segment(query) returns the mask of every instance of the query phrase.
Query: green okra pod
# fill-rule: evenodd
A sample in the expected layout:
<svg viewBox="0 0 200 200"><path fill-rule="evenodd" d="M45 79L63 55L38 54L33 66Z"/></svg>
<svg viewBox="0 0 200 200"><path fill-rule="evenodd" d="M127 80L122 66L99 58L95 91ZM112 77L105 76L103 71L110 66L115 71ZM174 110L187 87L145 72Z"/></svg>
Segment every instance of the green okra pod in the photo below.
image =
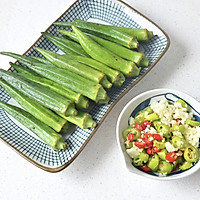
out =
<svg viewBox="0 0 200 200"><path fill-rule="evenodd" d="M96 102L99 102L99 100L104 100L108 97L106 92L100 84L97 84L81 76L74 73L61 68L57 68L54 66L48 65L41 63L35 63L37 64L29 63L27 61L26 65L37 73L49 79L67 87L74 91L83 95Z"/></svg>
<svg viewBox="0 0 200 200"><path fill-rule="evenodd" d="M39 63L41 62L33 58L22 55L16 54L17 53L7 52L0 52L0 54L4 55L9 56L16 59L21 62L21 63L26 65L26 63Z"/></svg>
<svg viewBox="0 0 200 200"><path fill-rule="evenodd" d="M58 47L59 49L65 53L68 53L70 50L73 54L73 52L79 55L88 57L88 54L84 51L80 45L73 41L71 41L67 39L51 35L51 34L46 33L43 33L41 34L45 37Z"/></svg>
<svg viewBox="0 0 200 200"><path fill-rule="evenodd" d="M46 59L39 57L33 56L30 58L32 58L42 63L47 64L51 64L51 65L53 64Z"/></svg>
<svg viewBox="0 0 200 200"><path fill-rule="evenodd" d="M127 35L135 36L138 41L147 41L151 38L153 37L153 32L151 31L146 30L148 29L137 28L123 27L119 27L110 25L106 25L100 24L101 27L105 27L119 31L125 33L129 34ZM79 23L92 23L90 22L86 22L82 20L78 19L76 19L76 22Z"/></svg>
<svg viewBox="0 0 200 200"><path fill-rule="evenodd" d="M93 58L117 70L118 70L128 77L131 77L138 76L140 71L140 67L139 69L133 62L127 61L114 54L101 46L92 39L83 33L77 28L74 26L72 26L72 27L78 38L81 45L86 52Z"/></svg>
<svg viewBox="0 0 200 200"><path fill-rule="evenodd" d="M109 27L114 29L117 30L124 32L128 34L133 35L137 38L138 41L148 41L149 39L148 31L147 29L143 29L131 28L123 27L109 26Z"/></svg>
<svg viewBox="0 0 200 200"><path fill-rule="evenodd" d="M62 134L67 134L70 126L70 123L69 122L67 123L66 124L59 133L59 134L64 135Z"/></svg>
<svg viewBox="0 0 200 200"><path fill-rule="evenodd" d="M51 63L60 68L66 69L79 75L97 83L103 84L101 85L106 88L111 88L112 86L112 85L107 79L107 78L104 73L101 72L89 66L78 62L74 60L71 60L67 59L61 55L54 53L53 52L38 48L35 49L42 54L45 58L51 62Z"/></svg>
<svg viewBox="0 0 200 200"><path fill-rule="evenodd" d="M25 56L22 56L18 54L10 52L0 52L0 54L12 57L22 62L39 62L33 58Z"/></svg>
<svg viewBox="0 0 200 200"><path fill-rule="evenodd" d="M51 62L58 64L61 68L70 69L69 71L77 72L80 75L86 76L89 80L93 79L93 81L97 83L100 82L105 88L109 88L113 85L107 80L107 77L102 73L88 66L84 65L84 66L77 62L72 60L67 60L60 55L52 52L41 49L37 49L41 52L51 60ZM28 66L33 65L38 63L42 63L36 59L9 52L1 52L0 54L6 55L14 58L18 60L22 63ZM47 62L45 63L49 65ZM59 57L59 59L56 58Z"/></svg>
<svg viewBox="0 0 200 200"><path fill-rule="evenodd" d="M80 127L81 128L86 129L91 128L95 128L97 123L93 120L91 115L87 113L80 111L79 111L77 115L72 117L67 117L63 115L59 114L62 117L71 123L76 125Z"/></svg>
<svg viewBox="0 0 200 200"><path fill-rule="evenodd" d="M120 86L124 83L125 79L124 75L120 72L111 68L106 65L91 58L81 56L77 55L61 55L69 59L75 60L81 63L91 66L91 67L96 69L102 72L107 76L109 81L115 86Z"/></svg>
<svg viewBox="0 0 200 200"><path fill-rule="evenodd" d="M21 76L16 73L8 72L4 70L0 69L0 77L4 79L4 80L24 94L42 104L42 105L47 107L53 110L63 114L66 115L76 115L77 111L74 107L74 105L70 100L63 96L39 84L32 81Z"/></svg>
<svg viewBox="0 0 200 200"><path fill-rule="evenodd" d="M71 31L63 30L58 30L58 32L65 36L67 36L71 39L78 43L79 43L79 40L75 33Z"/></svg>
<svg viewBox="0 0 200 200"><path fill-rule="evenodd" d="M113 42L108 41L99 37L91 36L89 37L91 37L98 43L105 48L117 55L127 60L129 60L137 64L138 65L139 65L141 61L144 56L144 53L139 52L128 49L124 47Z"/></svg>
<svg viewBox="0 0 200 200"><path fill-rule="evenodd" d="M22 93L15 88L13 87L5 81L1 79L0 80L0 84L8 94L16 100L25 110L31 114L36 118L42 122L48 125L49 127L53 128L56 132L60 132L67 122L67 121L63 119L53 112L52 111L33 100Z"/></svg>
<svg viewBox="0 0 200 200"><path fill-rule="evenodd" d="M79 93L77 93L66 87L55 82L51 80L40 76L36 76L34 71L17 65L10 63L12 67L16 69L20 74L22 76L33 81L42 85L64 96L74 102L78 108L82 108L86 109L89 107L89 103L88 99Z"/></svg>
<svg viewBox="0 0 200 200"><path fill-rule="evenodd" d="M139 52L128 49L120 45L110 41L103 39L102 38L91 35L88 35L99 44L110 51L119 56L125 59L132 61L138 65L140 65L141 61L144 56L144 53ZM74 40L74 41L79 42L78 38L75 33L74 33L70 31L63 30L59 30L57 31L64 35L69 37Z"/></svg>
<svg viewBox="0 0 200 200"><path fill-rule="evenodd" d="M148 31L148 38L151 39L152 38L154 34L153 35L153 31Z"/></svg>
<svg viewBox="0 0 200 200"><path fill-rule="evenodd" d="M9 114L23 125L29 129L33 132L41 139L47 144L53 148L53 150L58 151L63 150L61 149L66 149L66 145L64 139L61 135L57 133L51 128L39 120L37 119L32 115L24 110L12 105L1 102L0 103L0 107L2 108Z"/></svg>
<svg viewBox="0 0 200 200"><path fill-rule="evenodd" d="M121 31L116 30L109 27L105 26L104 25L90 22L81 21L77 21L75 22L55 22L54 25L70 27L73 25L77 27L85 32L90 33L92 34L103 38L117 43L121 45L132 49L133 48L138 48L139 44L135 36L125 33Z"/></svg>
<svg viewBox="0 0 200 200"><path fill-rule="evenodd" d="M146 57L145 55L140 62L139 65L139 66L143 67L147 67L149 65L149 61Z"/></svg>

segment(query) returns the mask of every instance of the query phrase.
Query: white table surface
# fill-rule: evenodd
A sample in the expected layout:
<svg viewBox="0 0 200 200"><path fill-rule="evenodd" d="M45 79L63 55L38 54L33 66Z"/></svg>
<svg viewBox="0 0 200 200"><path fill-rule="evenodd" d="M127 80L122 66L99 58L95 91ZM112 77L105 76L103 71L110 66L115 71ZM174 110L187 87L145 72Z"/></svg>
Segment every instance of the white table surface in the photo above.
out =
<svg viewBox="0 0 200 200"><path fill-rule="evenodd" d="M125 168L119 155L119 150L117 146L115 135L115 127L117 118L124 105L135 96L140 93L147 90L157 88L168 88L180 90L192 96L196 99L200 101L200 83L199 79L200 71L200 41L199 37L200 29L200 4L198 0L189 1L185 0L180 1L176 0L156 0L152 1L142 0L126 0L126 2L152 20L165 30L169 35L171 42L170 48L165 55L149 74L127 94L120 100L108 116L86 147L70 166L58 173L48 173L36 167L27 161L2 142L0 140L0 200L16 199L23 200L30 200L68 199L73 200L106 199L115 200L134 199L143 200L148 198L153 200L158 199L199 199L200 181L200 170L189 177L175 181L162 182L139 177L128 172ZM31 46L44 30L68 8L75 1L71 0L43 0L39 1L21 0L0 0L0 51L9 51L22 54ZM0 68L6 69L10 68L8 62L13 60L5 56L0 56Z"/></svg>

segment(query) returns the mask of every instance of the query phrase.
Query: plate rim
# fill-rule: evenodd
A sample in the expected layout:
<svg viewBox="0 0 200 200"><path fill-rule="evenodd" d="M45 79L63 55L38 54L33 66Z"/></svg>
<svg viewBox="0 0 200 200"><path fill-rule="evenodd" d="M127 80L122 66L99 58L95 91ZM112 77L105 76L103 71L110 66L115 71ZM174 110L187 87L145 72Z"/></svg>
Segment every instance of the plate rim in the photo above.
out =
<svg viewBox="0 0 200 200"><path fill-rule="evenodd" d="M21 152L11 144L7 141L1 137L0 136L0 140L1 140L18 153L18 154L37 167L48 172L54 173L62 171L64 169L69 166L82 151L96 132L107 116L120 99L126 95L140 80L145 77L148 72L156 65L166 52L168 49L170 45L170 41L169 37L166 32L150 19L134 8L128 4L121 0L113 0L115 1L123 4L150 22L160 30L162 31L162 32L165 36L167 40L167 44L165 48L160 55L152 65L146 70L144 74L143 74L133 83L127 88L123 91L123 92L113 103L108 109L103 116L98 124L88 137L80 148L69 161L58 167L53 168L49 167L47 167L33 160L29 157ZM57 21L65 15L76 3L80 1L81 0L77 0L67 8L67 10L50 25L45 31L46 33L53 25L53 23ZM36 43L42 38L42 34L25 52L23 55L25 55L29 50L33 48ZM8 70L12 69L10 67Z"/></svg>

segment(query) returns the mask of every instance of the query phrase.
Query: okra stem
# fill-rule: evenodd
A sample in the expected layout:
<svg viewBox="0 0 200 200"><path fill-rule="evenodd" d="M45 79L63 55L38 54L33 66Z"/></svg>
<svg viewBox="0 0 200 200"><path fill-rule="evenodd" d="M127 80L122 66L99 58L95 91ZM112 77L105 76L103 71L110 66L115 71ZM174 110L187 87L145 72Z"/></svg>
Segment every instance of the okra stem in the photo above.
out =
<svg viewBox="0 0 200 200"><path fill-rule="evenodd" d="M148 38L148 33L147 29L140 29L132 28L122 27L110 26L110 28L112 28L116 30L119 30L128 34L133 35L137 38L138 41L148 41L149 37Z"/></svg>
<svg viewBox="0 0 200 200"><path fill-rule="evenodd" d="M144 56L139 64L139 66L146 67L149 65L149 60Z"/></svg>
<svg viewBox="0 0 200 200"><path fill-rule="evenodd" d="M140 71L140 67L139 69L133 62L127 61L112 53L106 49L101 46L92 39L83 33L77 28L74 26L72 26L72 28L76 34L78 38L81 45L86 52L93 58L117 70L118 70L124 74L128 77L131 77L138 76Z"/></svg>
<svg viewBox="0 0 200 200"><path fill-rule="evenodd" d="M105 99L101 99L98 101L96 102L99 104L108 104L110 100L109 96L108 95Z"/></svg>
<svg viewBox="0 0 200 200"><path fill-rule="evenodd" d="M69 121L61 130L59 133L59 134L63 134L62 135L67 133L69 129Z"/></svg>
<svg viewBox="0 0 200 200"><path fill-rule="evenodd" d="M66 116L76 116L78 112L74 107L74 105L73 104L69 104L69 105L65 113Z"/></svg>
<svg viewBox="0 0 200 200"><path fill-rule="evenodd" d="M9 114L17 120L23 125L25 126L33 132L41 139L46 143L54 149L52 150L59 151L63 149L66 149L66 145L63 137L48 126L42 122L37 119L29 113L15 106L1 102L0 103L0 107L1 107Z"/></svg>
<svg viewBox="0 0 200 200"><path fill-rule="evenodd" d="M80 127L81 128L86 129L91 128L95 128L97 123L93 120L91 115L87 113L80 111L79 110L78 115L71 117L72 116L67 117L60 114L59 115L65 119L73 124L74 124Z"/></svg>
<svg viewBox="0 0 200 200"><path fill-rule="evenodd" d="M150 40L153 36L153 31L148 31L148 37Z"/></svg>

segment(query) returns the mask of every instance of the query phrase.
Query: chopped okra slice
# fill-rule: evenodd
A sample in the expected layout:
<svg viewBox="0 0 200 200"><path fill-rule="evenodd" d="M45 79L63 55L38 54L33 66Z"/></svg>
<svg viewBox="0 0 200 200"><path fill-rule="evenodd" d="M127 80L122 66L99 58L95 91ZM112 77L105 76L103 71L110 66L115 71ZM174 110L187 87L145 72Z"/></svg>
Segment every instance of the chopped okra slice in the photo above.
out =
<svg viewBox="0 0 200 200"><path fill-rule="evenodd" d="M190 162L185 161L181 166L180 164L179 168L182 170L186 170L192 167L194 165Z"/></svg>
<svg viewBox="0 0 200 200"><path fill-rule="evenodd" d="M156 171L158 169L159 161L159 156L157 154L153 154L150 158L147 164L147 165L152 171Z"/></svg>
<svg viewBox="0 0 200 200"><path fill-rule="evenodd" d="M191 162L195 162L199 160L199 154L198 149L191 145L190 145L186 147L184 151L184 157L186 161Z"/></svg>
<svg viewBox="0 0 200 200"><path fill-rule="evenodd" d="M172 170L173 168L171 163L164 161L160 161L158 168L158 172L165 174L169 174Z"/></svg>

